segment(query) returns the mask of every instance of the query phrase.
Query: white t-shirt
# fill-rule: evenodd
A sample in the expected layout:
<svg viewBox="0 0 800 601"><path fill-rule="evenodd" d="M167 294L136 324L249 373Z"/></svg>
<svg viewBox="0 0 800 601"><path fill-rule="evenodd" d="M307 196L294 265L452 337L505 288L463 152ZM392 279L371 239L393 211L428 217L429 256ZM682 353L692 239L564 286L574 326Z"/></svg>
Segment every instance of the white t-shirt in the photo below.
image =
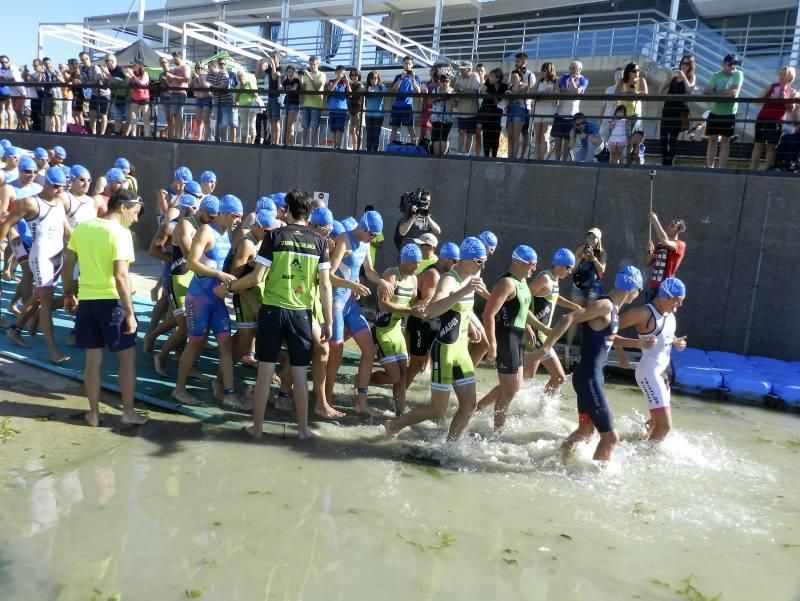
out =
<svg viewBox="0 0 800 601"><path fill-rule="evenodd" d="M22 82L22 78L18 69L13 64L6 68L0 67L0 77L3 81L3 83L10 81ZM26 95L24 87L18 86L9 86L10 94L12 96L18 97Z"/></svg>
<svg viewBox="0 0 800 601"><path fill-rule="evenodd" d="M543 98L538 99L534 108L536 116L542 116L553 117L556 107L556 100L546 100ZM538 94L555 94L557 90L557 86L558 82L553 82L539 81ZM533 92L533 85L528 91Z"/></svg>
<svg viewBox="0 0 800 601"><path fill-rule="evenodd" d="M559 83L559 88L562 93L582 93L587 89L589 82L587 78L580 74L577 79L577 89L568 87L570 76L568 73L561 76ZM571 117L580 110L580 99L571 100L564 99L559 101L556 111L556 115Z"/></svg>

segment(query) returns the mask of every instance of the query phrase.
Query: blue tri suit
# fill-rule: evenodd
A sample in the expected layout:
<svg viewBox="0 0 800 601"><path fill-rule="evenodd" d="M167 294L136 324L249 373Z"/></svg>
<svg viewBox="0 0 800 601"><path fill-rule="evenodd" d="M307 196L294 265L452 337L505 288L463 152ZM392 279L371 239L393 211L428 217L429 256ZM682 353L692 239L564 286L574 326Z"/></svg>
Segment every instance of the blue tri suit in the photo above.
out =
<svg viewBox="0 0 800 601"><path fill-rule="evenodd" d="M369 325L362 313L360 308L349 288L334 288L332 296L333 304L332 335L330 340L331 344L342 344L344 340L344 332L346 327L352 337L363 331L369 332ZM357 240L350 231L342 235L349 237L351 252L342 261L335 273L338 277L353 282L358 282L360 271L370 249L370 243L366 242L362 243Z"/></svg>
<svg viewBox="0 0 800 601"><path fill-rule="evenodd" d="M185 300L185 304L188 333L190 338L204 338L210 329L217 338L229 336L231 331L231 323L225 302L213 293L213 289L221 283L218 278L203 276L195 274L189 285ZM221 234L211 225L215 238L214 246L208 251L204 252L201 262L211 269L222 270L231 248L229 233Z"/></svg>

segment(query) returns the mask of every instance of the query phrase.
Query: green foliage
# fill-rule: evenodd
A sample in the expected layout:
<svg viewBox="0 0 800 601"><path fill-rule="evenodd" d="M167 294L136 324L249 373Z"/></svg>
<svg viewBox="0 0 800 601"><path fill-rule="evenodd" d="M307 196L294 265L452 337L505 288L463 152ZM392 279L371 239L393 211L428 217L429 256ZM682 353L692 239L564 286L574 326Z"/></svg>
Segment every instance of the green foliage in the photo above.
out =
<svg viewBox="0 0 800 601"><path fill-rule="evenodd" d="M4 444L10 440L14 438L13 437L21 431L14 429L9 426L10 418L6 417L0 423L0 443Z"/></svg>
<svg viewBox="0 0 800 601"><path fill-rule="evenodd" d="M696 577L693 575L689 575L688 577L682 580L683 588L675 589L676 593L689 601L721 601L722 597L722 593L712 596L708 596L703 593L695 586L694 581Z"/></svg>

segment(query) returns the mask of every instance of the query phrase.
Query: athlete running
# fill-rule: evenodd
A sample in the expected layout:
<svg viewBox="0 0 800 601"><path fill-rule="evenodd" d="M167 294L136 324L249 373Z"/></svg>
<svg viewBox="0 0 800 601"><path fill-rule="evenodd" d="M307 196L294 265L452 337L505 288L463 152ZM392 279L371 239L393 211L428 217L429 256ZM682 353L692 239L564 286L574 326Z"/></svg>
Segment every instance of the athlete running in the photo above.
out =
<svg viewBox="0 0 800 601"><path fill-rule="evenodd" d="M469 337L472 343L470 349L470 355L475 366L478 366L484 358L489 350L489 342L483 324L480 319L473 313L470 317L470 322ZM486 246L487 260L495 253L499 242L497 236L492 232L487 230L478 235L478 239ZM488 291L484 299L488 301Z"/></svg>

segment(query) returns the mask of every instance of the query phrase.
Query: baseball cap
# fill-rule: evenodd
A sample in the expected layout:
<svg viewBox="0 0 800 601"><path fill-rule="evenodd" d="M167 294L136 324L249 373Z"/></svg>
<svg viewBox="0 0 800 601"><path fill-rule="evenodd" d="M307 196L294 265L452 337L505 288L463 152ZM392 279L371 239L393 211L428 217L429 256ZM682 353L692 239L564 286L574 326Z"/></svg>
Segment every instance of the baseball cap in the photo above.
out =
<svg viewBox="0 0 800 601"><path fill-rule="evenodd" d="M422 254L419 248L416 244L406 244L402 249L400 255L400 259L401 263L418 263L422 261Z"/></svg>
<svg viewBox="0 0 800 601"><path fill-rule="evenodd" d="M435 248L438 246L438 239L431 233L427 232L416 238L411 241L419 245L426 245L431 246Z"/></svg>
<svg viewBox="0 0 800 601"><path fill-rule="evenodd" d="M264 196L258 199L256 205L256 211L264 210L268 210L274 213L277 211L275 203L270 197Z"/></svg>
<svg viewBox="0 0 800 601"><path fill-rule="evenodd" d="M529 264L536 263L538 259L537 254L532 247L525 245L519 245L514 250L512 254L512 260L517 262Z"/></svg>
<svg viewBox="0 0 800 601"><path fill-rule="evenodd" d="M31 170L35 171L39 169L34 159L28 156L23 156L20 160L18 169L21 171L27 171Z"/></svg>
<svg viewBox="0 0 800 601"><path fill-rule="evenodd" d="M223 214L234 215L242 215L244 211L242 201L234 195L230 194L226 194L220 199L219 212Z"/></svg>
<svg viewBox="0 0 800 601"><path fill-rule="evenodd" d="M484 243L488 250L494 251L498 245L498 239L496 235L492 232L487 230L481 233L478 237L479 240Z"/></svg>
<svg viewBox="0 0 800 601"><path fill-rule="evenodd" d="M46 149L42 147L38 147L34 149L33 154L34 159L41 160L49 160L49 155Z"/></svg>
<svg viewBox="0 0 800 601"><path fill-rule="evenodd" d="M15 157L20 157L21 153L19 149L13 146L9 146L5 148L3 156L4 158Z"/></svg>
<svg viewBox="0 0 800 601"><path fill-rule="evenodd" d="M459 247L460 260L465 261L475 259L485 259L487 255L487 249L484 243L479 238L473 237L466 237Z"/></svg>
<svg viewBox="0 0 800 601"><path fill-rule="evenodd" d="M108 183L121 183L126 181L127 179L124 173L120 169L116 168L111 168L106 172L105 177Z"/></svg>
<svg viewBox="0 0 800 601"><path fill-rule="evenodd" d="M345 226L339 221L333 221L333 228L331 234L334 237L338 236L346 232Z"/></svg>
<svg viewBox="0 0 800 601"><path fill-rule="evenodd" d="M310 213L309 222L313 225L321 227L329 227L333 225L334 221L332 212L325 207L317 207Z"/></svg>
<svg viewBox="0 0 800 601"><path fill-rule="evenodd" d="M686 297L686 286L680 279L673 277L665 279L661 282L657 296L661 298L667 298Z"/></svg>
<svg viewBox="0 0 800 601"><path fill-rule="evenodd" d="M199 210L205 211L207 213L212 216L218 215L220 211L220 200L216 197L212 195L207 195L200 203Z"/></svg>
<svg viewBox="0 0 800 601"><path fill-rule="evenodd" d="M473 66L471 61L463 60L458 62L458 67L460 70L467 69L472 69Z"/></svg>
<svg viewBox="0 0 800 601"><path fill-rule="evenodd" d="M723 59L722 63L729 63L734 65L738 65L742 63L738 55L734 54L727 54Z"/></svg>
<svg viewBox="0 0 800 601"><path fill-rule="evenodd" d="M363 230L370 234L376 235L382 233L383 229L383 220L380 214L376 211L366 211L359 221L358 225Z"/></svg>
<svg viewBox="0 0 800 601"><path fill-rule="evenodd" d="M354 231L359 225L355 218L351 216L348 216L341 220L341 222L346 232Z"/></svg>
<svg viewBox="0 0 800 601"><path fill-rule="evenodd" d="M452 242L445 242L441 247L438 252L438 257L442 259L459 260L460 256L460 250L458 245Z"/></svg>
<svg viewBox="0 0 800 601"><path fill-rule="evenodd" d="M174 181L180 181L186 183L193 180L192 172L188 167L182 166L175 170L174 177Z"/></svg>
<svg viewBox="0 0 800 601"><path fill-rule="evenodd" d="M217 178L216 174L212 171L207 170L201 173L200 179L200 183L207 183L216 182Z"/></svg>
<svg viewBox="0 0 800 601"><path fill-rule="evenodd" d="M197 195L202 195L203 193L201 186L195 181L193 180L186 183L184 187L184 193L188 194Z"/></svg>
<svg viewBox="0 0 800 601"><path fill-rule="evenodd" d="M261 210L256 212L255 221L255 225L260 227L273 229L278 227L280 223L277 219L274 212L266 209Z"/></svg>
<svg viewBox="0 0 800 601"><path fill-rule="evenodd" d="M270 196L275 204L277 208L283 209L287 209L287 204L285 199L287 194L280 192L282 193L276 193Z"/></svg>
<svg viewBox="0 0 800 601"><path fill-rule="evenodd" d="M570 268L574 267L576 262L575 257L573 252L567 248L561 248L554 252L552 263L553 266L565 266Z"/></svg>
<svg viewBox="0 0 800 601"><path fill-rule="evenodd" d="M65 149L61 146L56 146L52 148L54 155L55 156L63 160L67 158L67 153Z"/></svg>
<svg viewBox="0 0 800 601"><path fill-rule="evenodd" d="M52 167L47 170L45 177L45 184L53 186L66 186L67 180L63 170L57 167Z"/></svg>
<svg viewBox="0 0 800 601"><path fill-rule="evenodd" d="M615 283L614 287L625 292L630 292L643 289L643 280L640 270L633 266L625 266L618 271L615 278Z"/></svg>
<svg viewBox="0 0 800 601"><path fill-rule="evenodd" d="M602 238L602 233L600 229L595 227L594 227L587 230L586 235L592 234L599 240L603 239Z"/></svg>
<svg viewBox="0 0 800 601"><path fill-rule="evenodd" d="M130 171L131 166L129 161L125 157L120 157L114 162L114 167L119 169L123 171Z"/></svg>
<svg viewBox="0 0 800 601"><path fill-rule="evenodd" d="M185 193L179 197L177 205L180 210L191 208L195 208L199 206L200 202L198 198L194 195L190 193Z"/></svg>

